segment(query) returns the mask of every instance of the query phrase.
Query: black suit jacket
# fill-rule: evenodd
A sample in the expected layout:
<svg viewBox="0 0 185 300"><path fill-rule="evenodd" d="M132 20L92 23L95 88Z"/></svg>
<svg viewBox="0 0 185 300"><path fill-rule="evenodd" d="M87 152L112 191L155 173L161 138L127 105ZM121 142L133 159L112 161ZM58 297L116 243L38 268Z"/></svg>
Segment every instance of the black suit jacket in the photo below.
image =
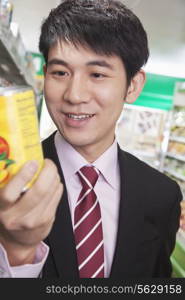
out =
<svg viewBox="0 0 185 300"><path fill-rule="evenodd" d="M176 182L170 179L166 176L143 162L132 155L123 151L119 147L118 156L120 169L121 189L119 213L119 219L117 239L113 261L110 274L110 278L118 279L127 278L140 278L167 277L171 277L171 269L170 256L174 248L176 235L179 226L180 208L180 202L182 199L182 195ZM57 166L61 179L64 184L64 192L57 210L55 222L49 235L45 241L50 247L49 255L43 269L43 277L51 278L60 277L66 279L79 279L78 273L76 252L71 219L64 179L54 144L54 133L43 142L44 156L53 160Z"/></svg>

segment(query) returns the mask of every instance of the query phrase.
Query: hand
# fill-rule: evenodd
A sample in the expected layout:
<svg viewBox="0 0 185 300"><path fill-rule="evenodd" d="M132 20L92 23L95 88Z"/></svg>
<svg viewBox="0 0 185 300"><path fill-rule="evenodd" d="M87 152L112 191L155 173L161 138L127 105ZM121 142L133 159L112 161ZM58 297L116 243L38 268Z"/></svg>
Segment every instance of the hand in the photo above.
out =
<svg viewBox="0 0 185 300"><path fill-rule="evenodd" d="M185 231L185 201L181 201L181 210L180 225L181 229Z"/></svg>
<svg viewBox="0 0 185 300"><path fill-rule="evenodd" d="M0 189L0 241L8 253L8 257L11 265L17 265L27 263L34 258L35 250L38 245L49 233L53 224L57 207L63 192L63 186L60 181L55 164L47 158L44 162L44 166L32 187L26 192L22 194L23 189L27 183L31 180L37 169L36 162L28 162L12 179L4 188Z"/></svg>

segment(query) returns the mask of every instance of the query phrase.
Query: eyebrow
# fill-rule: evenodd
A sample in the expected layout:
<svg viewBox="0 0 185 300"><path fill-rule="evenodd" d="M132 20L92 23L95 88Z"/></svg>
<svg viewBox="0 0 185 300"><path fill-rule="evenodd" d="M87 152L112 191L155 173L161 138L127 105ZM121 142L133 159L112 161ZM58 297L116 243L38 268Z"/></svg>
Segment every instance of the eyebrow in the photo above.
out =
<svg viewBox="0 0 185 300"><path fill-rule="evenodd" d="M63 60L54 58L55 59L52 59L48 61L48 65L62 65L68 67L69 66L68 63Z"/></svg>
<svg viewBox="0 0 185 300"><path fill-rule="evenodd" d="M96 66L105 67L112 70L114 69L112 65L108 63L104 60L97 60L95 61L91 61L86 64L88 66Z"/></svg>
<svg viewBox="0 0 185 300"><path fill-rule="evenodd" d="M86 66L96 66L105 67L111 70L114 70L113 66L104 60L93 60L95 61L90 61L86 63ZM54 58L48 61L48 63L49 67L51 65L61 65L69 68L71 66L65 61L60 59Z"/></svg>

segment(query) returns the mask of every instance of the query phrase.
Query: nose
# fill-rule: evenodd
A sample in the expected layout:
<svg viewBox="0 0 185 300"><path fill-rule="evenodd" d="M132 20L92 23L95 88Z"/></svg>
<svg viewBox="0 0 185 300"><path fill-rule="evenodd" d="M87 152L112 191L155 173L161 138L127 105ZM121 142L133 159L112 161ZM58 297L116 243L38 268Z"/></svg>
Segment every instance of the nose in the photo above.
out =
<svg viewBox="0 0 185 300"><path fill-rule="evenodd" d="M88 88L86 80L84 77L76 75L78 76L75 76L71 77L66 88L64 95L64 100L69 102L72 104L79 104L81 103L90 101L90 92Z"/></svg>

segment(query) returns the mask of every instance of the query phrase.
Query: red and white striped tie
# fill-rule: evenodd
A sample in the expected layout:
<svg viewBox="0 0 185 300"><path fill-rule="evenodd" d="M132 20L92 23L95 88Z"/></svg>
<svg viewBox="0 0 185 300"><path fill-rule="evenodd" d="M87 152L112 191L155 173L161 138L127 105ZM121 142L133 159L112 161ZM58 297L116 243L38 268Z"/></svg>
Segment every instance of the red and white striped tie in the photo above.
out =
<svg viewBox="0 0 185 300"><path fill-rule="evenodd" d="M84 166L77 173L81 181L82 185L82 190L77 201L75 209L74 220L74 232L75 238L79 272L80 278L100 278L104 277L104 253L103 236L101 214L99 202L93 189L95 185L99 175L99 171L93 167Z"/></svg>

